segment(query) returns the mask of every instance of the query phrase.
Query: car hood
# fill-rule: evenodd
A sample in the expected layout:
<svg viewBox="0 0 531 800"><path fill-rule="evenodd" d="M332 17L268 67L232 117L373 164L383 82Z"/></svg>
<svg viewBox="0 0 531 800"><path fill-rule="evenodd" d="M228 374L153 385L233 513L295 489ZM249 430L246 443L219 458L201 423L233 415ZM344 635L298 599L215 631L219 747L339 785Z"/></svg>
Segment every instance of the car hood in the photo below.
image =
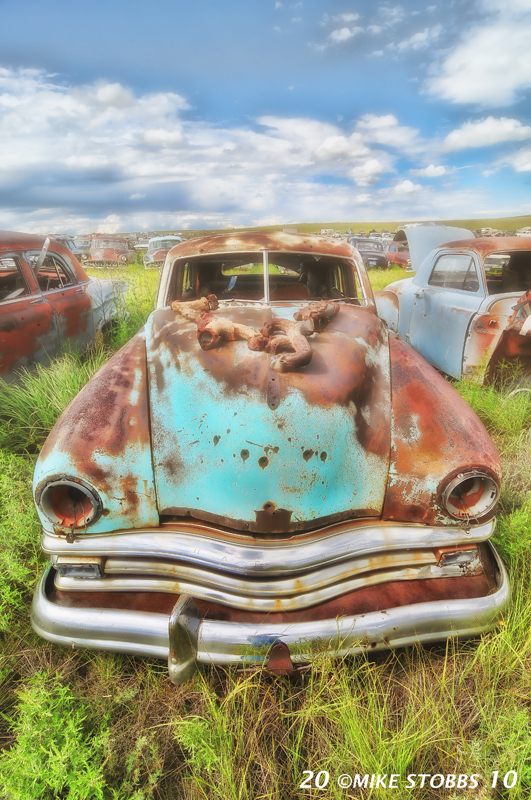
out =
<svg viewBox="0 0 531 800"><path fill-rule="evenodd" d="M311 335L312 361L305 367L283 374L273 369L271 355L250 350L245 340L223 341L219 348L203 351L198 344L196 323L165 307L153 313L145 326L154 474L158 509L161 516L188 515L234 528L266 534L311 529L341 518L380 516L384 502L389 465L390 433L390 406L389 349L385 327L370 310L344 304L322 333ZM259 329L274 316L293 320L294 307L235 306L216 310L215 315Z"/></svg>
<svg viewBox="0 0 531 800"><path fill-rule="evenodd" d="M469 230L445 225L427 224L406 226L404 230L409 247L412 269L417 271L428 254L434 249L446 243L451 242L474 238L473 232Z"/></svg>

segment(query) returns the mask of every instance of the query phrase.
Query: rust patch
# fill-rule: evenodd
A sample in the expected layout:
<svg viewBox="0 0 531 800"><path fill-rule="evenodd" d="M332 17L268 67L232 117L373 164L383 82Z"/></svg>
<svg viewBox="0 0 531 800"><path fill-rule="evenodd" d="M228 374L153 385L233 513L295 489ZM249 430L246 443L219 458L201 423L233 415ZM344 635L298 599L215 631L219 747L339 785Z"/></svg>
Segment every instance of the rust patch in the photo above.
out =
<svg viewBox="0 0 531 800"><path fill-rule="evenodd" d="M384 519L417 522L432 525L445 521L449 524L455 524L437 504L438 485L451 473L457 473L478 467L489 472L499 485L501 478L501 466L492 439L477 416L451 385L408 345L398 339L390 339L393 429L390 474L383 515Z"/></svg>
<svg viewBox="0 0 531 800"><path fill-rule="evenodd" d="M363 614L432 601L480 598L487 596L495 589L487 575L448 578L436 578L420 580L390 582L373 587L365 587L309 608L286 612L271 612L267 613L233 608L194 597L202 618L244 624L309 622ZM179 595L168 593L65 591L52 587L48 595L50 600L62 606L77 608L117 608L170 614Z"/></svg>
<svg viewBox="0 0 531 800"><path fill-rule="evenodd" d="M123 482L125 491L130 497L130 502L134 503L130 489L134 477L114 475L113 470L105 471L94 461L94 451L104 452L114 457L119 456L130 441L150 445L150 435L146 378L146 363L145 344L143 338L138 334L103 366L62 414L45 443L41 452L41 460L52 457L55 450L63 450L69 453L79 467L80 473L87 475L96 486L107 492L117 482ZM136 382L134 377L141 374L141 380Z"/></svg>

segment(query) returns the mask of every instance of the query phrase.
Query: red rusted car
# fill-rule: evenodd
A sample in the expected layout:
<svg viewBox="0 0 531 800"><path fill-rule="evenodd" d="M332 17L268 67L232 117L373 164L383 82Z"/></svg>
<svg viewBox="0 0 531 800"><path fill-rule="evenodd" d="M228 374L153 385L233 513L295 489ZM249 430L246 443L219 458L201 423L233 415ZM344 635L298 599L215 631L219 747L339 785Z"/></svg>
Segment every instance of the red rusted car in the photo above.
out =
<svg viewBox="0 0 531 800"><path fill-rule="evenodd" d="M390 266L393 265L399 266L405 269L411 269L411 261L409 247L406 241L395 241L397 240L384 244L384 251Z"/></svg>
<svg viewBox="0 0 531 800"><path fill-rule="evenodd" d="M130 248L128 240L123 237L119 237L112 235L100 235L91 237L90 248L82 254L83 260L87 268L91 268L124 266L129 263L135 260L136 256L134 249Z"/></svg>
<svg viewBox="0 0 531 800"><path fill-rule="evenodd" d="M126 285L115 281L90 278L67 247L55 240L41 236L2 231L0 235L0 377L7 382L17 379L19 369L34 367L37 363L48 364L65 346L82 350L93 344L100 330L112 323L123 308L123 295Z"/></svg>
<svg viewBox="0 0 531 800"><path fill-rule="evenodd" d="M260 665L285 674L325 653L340 655L477 634L494 626L509 602L507 575L491 543L501 475L497 452L483 424L451 386L410 347L387 329L377 316L372 291L359 253L345 241L312 235L233 233L185 241L167 254L156 307L144 328L98 372L59 419L40 455L34 475L35 502L43 527L42 545L51 562L36 589L31 624L45 639L68 646L106 649L167 659L171 680L181 682L201 663Z"/></svg>

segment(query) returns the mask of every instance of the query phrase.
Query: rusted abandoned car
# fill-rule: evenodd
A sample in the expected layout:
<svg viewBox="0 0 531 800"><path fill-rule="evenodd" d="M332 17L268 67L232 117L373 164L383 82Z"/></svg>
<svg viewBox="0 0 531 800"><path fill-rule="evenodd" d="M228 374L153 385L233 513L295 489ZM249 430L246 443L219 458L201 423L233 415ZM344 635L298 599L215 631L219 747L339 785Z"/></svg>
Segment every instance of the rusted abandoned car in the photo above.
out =
<svg viewBox="0 0 531 800"><path fill-rule="evenodd" d="M486 382L494 381L507 364L518 364L524 376L531 373L531 240L517 237L496 237L474 238L470 231L444 226L420 226L407 229L413 269L417 269L416 276L390 284L385 290L374 293L379 315L387 324L437 368L455 378L470 376Z"/></svg>
<svg viewBox="0 0 531 800"><path fill-rule="evenodd" d="M411 262L409 249L407 241L403 241L393 240L395 241L387 242L384 246L384 251L390 266L398 266L404 269L411 269Z"/></svg>
<svg viewBox="0 0 531 800"><path fill-rule="evenodd" d="M380 269L387 269L389 266L389 262L384 252L384 247L381 241L375 238L369 238L351 237L349 241L358 251L362 257L363 263L367 269L379 268Z"/></svg>
<svg viewBox="0 0 531 800"><path fill-rule="evenodd" d="M182 237L174 235L167 235L158 237L150 238L147 251L143 257L143 263L146 268L157 268L163 266L166 256L170 249L182 242Z"/></svg>
<svg viewBox="0 0 531 800"><path fill-rule="evenodd" d="M34 367L36 363L47 364L65 347L83 350L93 344L99 332L114 321L121 312L126 284L114 281L90 278L69 250L59 242L42 236L2 231L0 235L0 377L7 382L15 380L20 369Z"/></svg>
<svg viewBox="0 0 531 800"><path fill-rule="evenodd" d="M136 256L134 249L130 249L127 238L108 235L92 236L89 249L83 253L83 258L86 268L110 267L111 268L124 265L135 260Z"/></svg>
<svg viewBox="0 0 531 800"><path fill-rule="evenodd" d="M235 233L186 241L168 252L155 309L144 328L98 372L60 418L41 452L34 475L35 500L43 528L42 547L52 560L36 590L32 614L34 630L54 643L167 658L172 681L185 680L199 663L263 665L285 674L325 652L340 655L481 633L495 625L509 600L506 572L490 542L501 475L497 453L483 425L455 390L408 345L390 333L377 316L371 288L359 254L345 241L311 235Z"/></svg>

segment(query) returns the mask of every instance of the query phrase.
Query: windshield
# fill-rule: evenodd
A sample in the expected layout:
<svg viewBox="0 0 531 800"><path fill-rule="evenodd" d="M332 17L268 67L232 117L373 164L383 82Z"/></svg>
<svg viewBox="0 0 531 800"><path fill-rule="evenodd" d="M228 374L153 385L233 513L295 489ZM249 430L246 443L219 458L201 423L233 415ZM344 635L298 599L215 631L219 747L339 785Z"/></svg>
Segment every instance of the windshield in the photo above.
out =
<svg viewBox="0 0 531 800"><path fill-rule="evenodd" d="M268 252L266 261L269 277L269 300L274 301L296 301L301 302L312 300L355 298L361 306L366 304L356 266L353 262L335 257L309 254ZM265 301L264 266L264 253L201 257L197 256L184 261L177 258L173 265L173 279L170 293L169 302L175 299L190 300L213 294L220 300L244 300L261 302Z"/></svg>
<svg viewBox="0 0 531 800"><path fill-rule="evenodd" d="M368 250L383 251L383 246L380 242L371 240L359 241L359 239L355 246L360 250Z"/></svg>

